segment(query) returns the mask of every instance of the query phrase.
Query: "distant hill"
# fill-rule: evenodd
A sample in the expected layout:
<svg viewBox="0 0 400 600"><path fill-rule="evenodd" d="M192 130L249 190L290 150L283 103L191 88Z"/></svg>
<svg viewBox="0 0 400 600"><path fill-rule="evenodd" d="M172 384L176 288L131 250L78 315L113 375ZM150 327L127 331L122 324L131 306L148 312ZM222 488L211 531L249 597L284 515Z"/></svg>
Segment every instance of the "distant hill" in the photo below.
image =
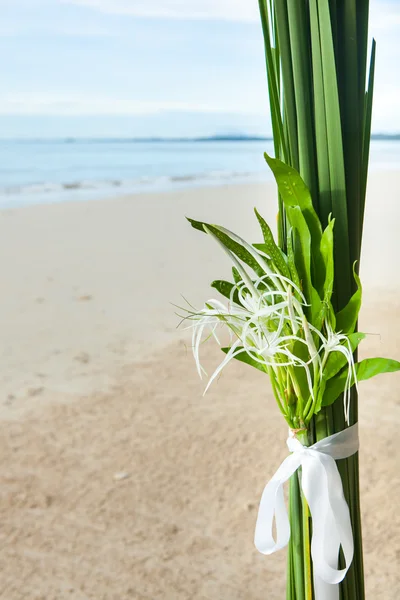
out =
<svg viewBox="0 0 400 600"><path fill-rule="evenodd" d="M375 133L377 134L372 134L371 139L376 140L385 140L389 141L394 140L392 141L400 140L400 133L398 134L383 134Z"/></svg>

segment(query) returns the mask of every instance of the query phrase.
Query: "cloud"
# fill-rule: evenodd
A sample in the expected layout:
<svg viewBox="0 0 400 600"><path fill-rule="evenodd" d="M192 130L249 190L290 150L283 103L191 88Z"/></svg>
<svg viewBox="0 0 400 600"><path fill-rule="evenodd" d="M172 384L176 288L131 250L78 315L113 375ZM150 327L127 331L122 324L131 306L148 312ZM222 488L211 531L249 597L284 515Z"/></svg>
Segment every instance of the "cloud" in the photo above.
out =
<svg viewBox="0 0 400 600"><path fill-rule="evenodd" d="M155 18L199 20L218 20L258 22L259 18L257 3L250 0L204 0L200 2L196 0L59 0L65 4L73 4L98 10L105 13L120 14L142 17Z"/></svg>
<svg viewBox="0 0 400 600"><path fill-rule="evenodd" d="M259 12L256 0L203 0L199 3L199 0L58 0L64 4L72 4L93 9L100 12L119 15L127 15L139 17L172 19L179 20L217 20L251 22L259 23ZM370 7L370 21L372 33L396 29L400 24L400 6L397 1L389 0L372 0Z"/></svg>

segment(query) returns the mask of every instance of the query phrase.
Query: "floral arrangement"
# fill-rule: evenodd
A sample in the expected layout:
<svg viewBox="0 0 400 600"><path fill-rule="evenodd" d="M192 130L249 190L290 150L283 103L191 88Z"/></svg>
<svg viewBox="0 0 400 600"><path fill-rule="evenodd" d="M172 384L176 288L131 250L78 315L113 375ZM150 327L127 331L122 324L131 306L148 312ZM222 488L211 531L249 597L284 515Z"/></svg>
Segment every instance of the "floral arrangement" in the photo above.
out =
<svg viewBox="0 0 400 600"><path fill-rule="evenodd" d="M219 343L217 332L220 327L227 329L231 339L231 346L221 348L226 355L209 380L205 391L231 359L235 358L264 372L269 376L277 404L290 428L298 432L306 432L313 416L342 396L345 421L349 424L350 389L360 381L382 373L398 370L400 363L391 359L369 358L355 364L354 352L366 334L355 332L361 305L362 291L360 279L354 270L357 289L345 307L336 314L332 305L334 277L334 221L331 217L324 231L312 204L310 192L297 172L280 161L265 155L266 160L274 173L289 222L286 254L278 247L268 224L255 209L264 239L262 243L251 245L234 233L221 226L208 224L189 219L193 227L210 235L226 253L233 263L233 282L215 280L211 286L227 299L225 303L218 299L209 299L200 311L189 311L186 317L194 322L192 339L195 362L201 378L204 372L200 359L200 347L203 340L212 337Z"/></svg>
<svg viewBox="0 0 400 600"><path fill-rule="evenodd" d="M223 227L190 220L193 227L211 236L227 254L233 264L233 281L215 281L212 285L223 298L209 300L200 311L191 308L185 313L193 328L193 349L198 371L203 374L200 358L201 342L211 337L218 341L221 328L229 333L230 343L222 347L225 356L209 380L209 386L231 359L239 360L268 374L278 407L290 428L289 454L263 492L256 527L255 544L266 555L288 544L286 600L365 600L358 460L358 382L381 373L399 370L400 363L382 357L357 361L358 346L365 336L357 330L362 293L359 271L369 158L376 45L373 39L369 59L369 0L258 0L262 27L275 158L264 155L278 185L278 221L276 242L266 221L256 212L264 240L253 245ZM289 516L286 512L282 487L289 480ZM275 519L276 539L272 536Z"/></svg>
<svg viewBox="0 0 400 600"><path fill-rule="evenodd" d="M232 262L233 281L216 280L211 285L224 298L208 300L201 310L187 309L183 319L191 321L193 354L200 377L205 373L200 361L200 350L203 342L212 338L220 344L219 329L227 330L231 344L221 347L225 356L209 379L206 390L232 359L237 359L268 375L277 404L298 446L289 439L289 447L293 453L292 465L283 465L265 489L260 507L255 539L258 550L268 554L287 544L291 538L289 525L279 532L279 522L287 519L282 498L276 502L276 495L285 481L301 467L302 476L297 484L302 490L302 502L305 519L293 507L290 524L295 532L302 528L302 584L306 598L318 593L317 600L339 597L337 583L343 579L352 561L354 548L349 510L343 495L341 480L334 459L348 457L358 451L358 430L355 424L340 434L318 428L318 415L323 415L323 423L327 422L327 411L331 405L341 403L346 426L350 426L351 389L361 381L380 374L400 370L400 362L385 358L368 358L356 363L354 354L365 334L356 331L362 296L361 282L354 265L353 273L356 289L346 305L337 312L333 307L335 220L329 215L327 227L323 228L313 205L310 192L297 171L279 160L264 155L275 177L287 220L286 251L279 247L268 224L255 209L263 238L261 243L250 244L224 227L188 219L193 227L209 235L224 251ZM317 515L320 507L312 508L316 497L320 502L326 495L326 516ZM315 568L312 582L312 566L318 555L332 555ZM319 532L323 534L319 553L311 547ZM340 546L346 557L346 568L338 569ZM321 487L319 466L325 469L327 488ZM272 521L276 517L277 541L272 536ZM305 449L313 451L307 458L311 465L303 462ZM314 534L310 534L310 517L312 518Z"/></svg>

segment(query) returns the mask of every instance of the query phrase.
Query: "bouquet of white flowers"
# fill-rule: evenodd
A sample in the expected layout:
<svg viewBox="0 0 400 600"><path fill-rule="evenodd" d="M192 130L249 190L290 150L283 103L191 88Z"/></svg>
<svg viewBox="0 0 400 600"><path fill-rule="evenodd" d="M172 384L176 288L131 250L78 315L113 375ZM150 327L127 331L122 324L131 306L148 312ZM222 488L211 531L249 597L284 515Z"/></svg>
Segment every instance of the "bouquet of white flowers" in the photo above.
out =
<svg viewBox="0 0 400 600"><path fill-rule="evenodd" d="M276 242L269 226L256 210L264 240L252 245L223 227L189 219L193 227L213 237L233 263L233 281L214 280L212 285L223 298L209 299L200 311L189 306L184 315L193 329L193 351L199 374L203 374L200 358L201 342L211 337L219 341L218 330L222 327L229 332L230 344L221 348L225 356L208 382L208 386L230 360L237 359L268 374L278 407L290 428L289 447L291 453L265 488L260 505L255 541L259 551L268 554L288 544L287 600L364 600L364 585L358 475L357 382L381 373L400 370L400 363L383 357L357 361L357 347L365 336L356 330L363 289L358 275L369 155L375 49L373 42L367 87L368 0L259 0L265 47L275 158L264 155L278 185L278 238ZM284 503L282 486L290 478L288 519ZM276 539L271 535L275 518Z"/></svg>

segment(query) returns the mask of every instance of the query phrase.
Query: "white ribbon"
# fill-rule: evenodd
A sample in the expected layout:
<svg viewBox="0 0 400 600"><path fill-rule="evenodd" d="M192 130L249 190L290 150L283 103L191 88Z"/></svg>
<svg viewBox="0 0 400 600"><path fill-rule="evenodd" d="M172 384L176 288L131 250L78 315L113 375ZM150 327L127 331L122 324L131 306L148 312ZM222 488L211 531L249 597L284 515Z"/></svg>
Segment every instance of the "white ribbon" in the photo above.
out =
<svg viewBox="0 0 400 600"><path fill-rule="evenodd" d="M312 530L311 553L313 565L315 599L320 600L339 600L339 582L343 580L353 559L354 547L349 509L344 496L341 478L335 460L346 458L357 452L359 447L358 432L358 423L351 427L328 437L309 447L305 447L295 437L288 437L287 444L292 454L285 459L263 491L259 509L255 533L255 545L262 554L270 554L286 546L290 537L290 526L284 499L283 484L302 466L301 486L309 507L313 524ZM345 561L345 569L338 569L338 557L341 545ZM274 517L276 526L276 542L272 532Z"/></svg>

